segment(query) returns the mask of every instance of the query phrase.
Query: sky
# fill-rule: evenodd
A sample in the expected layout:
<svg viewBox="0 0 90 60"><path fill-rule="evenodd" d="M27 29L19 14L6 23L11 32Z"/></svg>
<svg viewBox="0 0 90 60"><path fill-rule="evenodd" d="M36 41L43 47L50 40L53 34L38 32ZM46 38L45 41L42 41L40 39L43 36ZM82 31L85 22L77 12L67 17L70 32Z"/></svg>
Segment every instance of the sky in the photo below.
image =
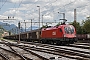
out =
<svg viewBox="0 0 90 60"><path fill-rule="evenodd" d="M13 16L15 20L0 20L0 22L12 24L15 24L17 27L18 25L19 20L20 22L24 22L25 19L25 22L29 22L27 23L26 24L27 28L31 26L30 21L31 23L31 18L32 20L32 22L38 22L39 20L39 10L40 12L40 22L42 22L42 14L43 16L43 21L46 22L53 22L57 21L55 22L60 22L60 20L58 20L63 18L63 14L61 13L65 13L65 17L67 20L67 22L73 22L74 20L74 9L76 9L76 14L77 12L76 16L77 18L75 19L79 22L81 22L81 21L86 19L86 17L90 16L90 0L0 0L0 19L7 19L9 15L11 18L9 19L13 19ZM55 26L54 25L56 24L58 23L54 23L50 24L52 23L46 23L49 25ZM33 26L37 26L37 28L39 24L37 23L33 23ZM23 23L21 23L21 26L23 27L26 25ZM46 25L46 24L45 22L44 25ZM42 24L39 25L42 26ZM39 7L37 7L38 5ZM40 8L40 11L39 9Z"/></svg>

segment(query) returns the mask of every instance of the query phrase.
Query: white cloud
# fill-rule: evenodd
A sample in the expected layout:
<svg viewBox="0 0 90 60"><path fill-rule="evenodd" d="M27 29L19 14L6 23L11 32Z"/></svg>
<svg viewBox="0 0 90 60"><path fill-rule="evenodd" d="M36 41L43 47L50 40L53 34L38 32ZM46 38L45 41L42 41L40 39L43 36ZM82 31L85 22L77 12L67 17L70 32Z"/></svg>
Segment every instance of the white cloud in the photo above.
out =
<svg viewBox="0 0 90 60"><path fill-rule="evenodd" d="M4 19L2 18L7 19L7 16L1 15L0 14L0 19Z"/></svg>
<svg viewBox="0 0 90 60"><path fill-rule="evenodd" d="M49 15L43 17L45 18L43 19L48 20L53 20L53 17Z"/></svg>
<svg viewBox="0 0 90 60"><path fill-rule="evenodd" d="M14 4L12 5L16 4L14 3L19 4L14 6L16 7L10 7L12 8L5 7L7 8L5 12L5 9L1 16L15 16L17 20L24 21L22 20L34 19L34 21L38 21L39 14L39 10L37 6L40 6L40 18L42 21L42 15L44 15L44 21L52 21L57 20L57 22L60 18L64 17L62 15L57 13L58 12L64 12L66 16L66 17L69 22L74 20L73 16L74 18L74 10L76 7L77 11L77 19L80 23L80 20L85 19L85 17L89 16L90 14L89 10L90 12L90 7L89 3L90 5L90 0L9 0ZM20 6L18 5L20 4ZM36 25L38 25L37 23Z"/></svg>

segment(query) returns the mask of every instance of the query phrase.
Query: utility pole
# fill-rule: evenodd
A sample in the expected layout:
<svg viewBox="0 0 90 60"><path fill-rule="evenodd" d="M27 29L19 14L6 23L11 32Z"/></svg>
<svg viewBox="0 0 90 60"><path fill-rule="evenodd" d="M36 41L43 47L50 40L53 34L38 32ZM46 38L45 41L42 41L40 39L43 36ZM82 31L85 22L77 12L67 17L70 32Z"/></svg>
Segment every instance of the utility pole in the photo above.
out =
<svg viewBox="0 0 90 60"><path fill-rule="evenodd" d="M39 8L39 30L40 28L40 6L36 6Z"/></svg>
<svg viewBox="0 0 90 60"><path fill-rule="evenodd" d="M25 27L25 33L26 31L26 23L24 19Z"/></svg>
<svg viewBox="0 0 90 60"><path fill-rule="evenodd" d="M42 16L42 28L43 26L43 14Z"/></svg>
<svg viewBox="0 0 90 60"><path fill-rule="evenodd" d="M74 9L74 22L76 22L76 9Z"/></svg>
<svg viewBox="0 0 90 60"><path fill-rule="evenodd" d="M24 20L25 21L20 23L25 23L25 33L26 31L26 23L31 23L31 31L32 29L32 18L31 20L30 18L31 22L27 22Z"/></svg>
<svg viewBox="0 0 90 60"><path fill-rule="evenodd" d="M74 20L76 31L77 31L76 19L76 9L74 9Z"/></svg>
<svg viewBox="0 0 90 60"><path fill-rule="evenodd" d="M18 24L19 34L19 39L18 43L20 43L20 20Z"/></svg>
<svg viewBox="0 0 90 60"><path fill-rule="evenodd" d="M25 33L26 31L26 23L28 23L24 20L25 21L20 23L25 23Z"/></svg>
<svg viewBox="0 0 90 60"><path fill-rule="evenodd" d="M31 20L31 32L32 30L32 18Z"/></svg>

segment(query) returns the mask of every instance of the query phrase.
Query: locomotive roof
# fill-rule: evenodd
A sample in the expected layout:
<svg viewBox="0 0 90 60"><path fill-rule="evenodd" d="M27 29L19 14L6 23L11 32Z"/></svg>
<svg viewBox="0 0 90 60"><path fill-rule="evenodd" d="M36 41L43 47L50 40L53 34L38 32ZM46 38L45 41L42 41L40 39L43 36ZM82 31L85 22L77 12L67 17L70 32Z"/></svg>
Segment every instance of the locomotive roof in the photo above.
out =
<svg viewBox="0 0 90 60"><path fill-rule="evenodd" d="M73 25L65 24L64 25L54 26L48 28L44 28L41 30L46 30L55 29L67 26L71 26Z"/></svg>

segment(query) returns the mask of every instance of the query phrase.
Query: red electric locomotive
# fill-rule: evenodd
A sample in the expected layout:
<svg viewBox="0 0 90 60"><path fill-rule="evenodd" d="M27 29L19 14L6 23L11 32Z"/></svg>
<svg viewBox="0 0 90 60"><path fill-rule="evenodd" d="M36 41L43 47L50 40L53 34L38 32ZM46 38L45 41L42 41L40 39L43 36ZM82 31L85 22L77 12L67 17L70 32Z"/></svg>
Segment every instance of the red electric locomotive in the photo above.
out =
<svg viewBox="0 0 90 60"><path fill-rule="evenodd" d="M64 24L62 25L48 28L43 28L41 32L41 42L44 43L58 44L67 44L74 43L76 40L76 33L75 29L72 25L68 25Z"/></svg>

